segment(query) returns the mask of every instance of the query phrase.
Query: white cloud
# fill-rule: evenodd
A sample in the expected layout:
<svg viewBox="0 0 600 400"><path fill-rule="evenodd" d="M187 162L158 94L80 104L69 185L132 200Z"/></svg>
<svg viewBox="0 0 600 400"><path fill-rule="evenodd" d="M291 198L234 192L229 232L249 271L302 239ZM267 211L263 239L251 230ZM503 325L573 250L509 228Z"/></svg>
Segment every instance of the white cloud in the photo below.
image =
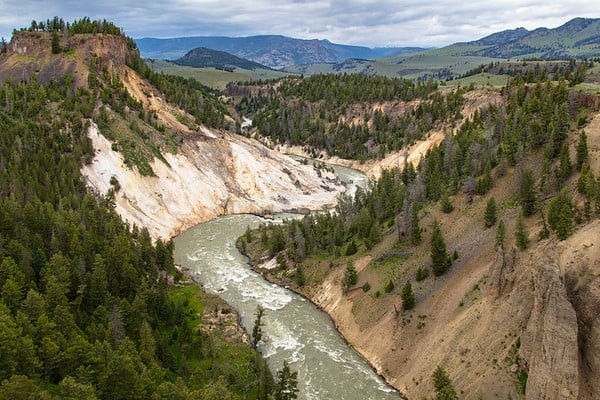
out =
<svg viewBox="0 0 600 400"><path fill-rule="evenodd" d="M409 0L325 0L229 0L164 0L160 2L136 0L74 1L0 0L0 34L8 38L13 28L28 26L33 19L40 20L58 15L69 21L86 16L110 20L123 27L128 35L135 37L168 37L206 35L244 36L258 34L280 34L293 37L328 39L333 42L371 46L392 45L441 46L455 42L473 40L501 30L522 27L533 29L541 26L556 27L575 17L600 17L595 0L572 0L568 2L553 0L516 0L475 2L448 0L429 1Z"/></svg>

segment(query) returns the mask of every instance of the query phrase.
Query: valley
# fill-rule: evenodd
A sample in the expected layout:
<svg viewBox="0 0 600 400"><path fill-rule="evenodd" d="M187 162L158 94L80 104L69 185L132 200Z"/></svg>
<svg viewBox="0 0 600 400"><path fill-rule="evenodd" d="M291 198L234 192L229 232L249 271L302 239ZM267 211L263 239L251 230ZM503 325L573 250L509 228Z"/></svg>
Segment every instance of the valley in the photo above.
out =
<svg viewBox="0 0 600 400"><path fill-rule="evenodd" d="M189 52L185 66L141 58L135 43L110 22L84 19L69 24L56 17L16 32L0 54L0 123L3 129L0 171L1 341L0 398L11 398L23 387L38 397L61 398L82 394L83 398L167 398L282 399L301 388L297 398L426 398L443 393L453 399L530 398L594 399L600 391L597 322L600 255L595 238L600 235L600 107L597 53L593 53L597 19L576 19L554 29L504 31L473 42L374 60L348 60L345 56L393 51L305 41L315 62L328 50L326 64L298 65L294 57L282 52L256 56L267 68L206 49ZM365 178L356 171L343 183L328 163L361 170L371 181L355 190ZM267 309L262 326L257 306ZM203 292L220 295L229 306ZM249 257L253 272L237 249ZM282 40L265 35L258 41ZM200 282L204 289L182 283ZM328 383L328 370L338 375ZM15 348L25 348L22 360Z"/></svg>

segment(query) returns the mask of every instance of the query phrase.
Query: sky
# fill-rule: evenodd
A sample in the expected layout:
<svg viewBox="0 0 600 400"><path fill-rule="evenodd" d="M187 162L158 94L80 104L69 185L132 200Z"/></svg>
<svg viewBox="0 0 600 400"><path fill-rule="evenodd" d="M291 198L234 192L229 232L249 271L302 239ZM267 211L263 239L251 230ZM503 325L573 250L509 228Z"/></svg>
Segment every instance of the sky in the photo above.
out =
<svg viewBox="0 0 600 400"><path fill-rule="evenodd" d="M405 46L440 47L457 42L475 40L495 32L522 27L532 30L539 27L555 28L575 17L599 18L600 9L596 0L491 0L487 1L451 0L430 1L426 0L231 0L123 0L0 0L0 36L10 39L14 28L28 27L32 20L45 20L56 15L69 22L87 16L93 19L106 19L122 27L127 35L136 38L147 37L216 36L246 36L264 34L276 34L305 39L327 39L331 42L372 47Z"/></svg>

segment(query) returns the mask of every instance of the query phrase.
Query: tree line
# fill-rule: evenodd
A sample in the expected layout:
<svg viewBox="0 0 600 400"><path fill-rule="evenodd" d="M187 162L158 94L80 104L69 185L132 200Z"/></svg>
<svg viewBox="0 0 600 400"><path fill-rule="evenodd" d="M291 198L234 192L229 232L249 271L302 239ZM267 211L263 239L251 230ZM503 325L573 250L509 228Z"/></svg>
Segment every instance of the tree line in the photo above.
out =
<svg viewBox="0 0 600 400"><path fill-rule="evenodd" d="M71 22L65 22L63 18L56 16L51 19L41 20L39 21L33 20L28 28L23 28L20 30L26 30L32 32L47 32L68 33L69 35L80 34L107 34L120 36L124 36L122 29L106 19L100 20L92 20L88 17L83 17L82 19Z"/></svg>

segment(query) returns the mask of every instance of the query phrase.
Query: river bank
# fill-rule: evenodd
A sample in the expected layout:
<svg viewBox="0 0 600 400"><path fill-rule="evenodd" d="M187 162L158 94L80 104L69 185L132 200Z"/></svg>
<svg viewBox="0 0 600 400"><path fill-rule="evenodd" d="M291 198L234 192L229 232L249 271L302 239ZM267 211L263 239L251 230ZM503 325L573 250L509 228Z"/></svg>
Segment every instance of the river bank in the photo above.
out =
<svg viewBox="0 0 600 400"><path fill-rule="evenodd" d="M254 258L252 253L245 250L245 246L241 245L241 237L235 242L239 252L248 258L248 264L252 270L256 272L269 282L292 291L306 300L312 303L315 307L326 315L342 338L347 345L360 355L363 360L368 363L374 373L378 375L388 385L396 390L401 398L408 399L407 395L402 392L400 388L394 386L390 379L373 361L376 356L366 352L352 343L341 328L341 324L349 322L337 319L327 308L323 306L319 300L319 288L311 286L300 286L290 277L284 277L281 273L289 273L293 271L285 271L278 267L275 258ZM354 288L350 290L362 290L362 288ZM341 297L333 301L341 300Z"/></svg>
<svg viewBox="0 0 600 400"><path fill-rule="evenodd" d="M175 262L185 268L210 293L216 294L238 311L241 316L241 323L247 331L252 331L257 307L261 307L266 311L263 320L263 338L258 347L273 372L281 369L283 361L287 361L292 369L298 372L299 399L314 400L332 398L343 400L372 400L398 399L399 395L376 374L365 360L345 342L336 330L329 317L304 298L291 291L267 281L261 275L250 269L247 258L236 249L235 242L249 226L252 230L267 221L262 218L251 215L231 215L200 224L174 238L175 246ZM275 222L281 222L281 216L275 215Z"/></svg>

